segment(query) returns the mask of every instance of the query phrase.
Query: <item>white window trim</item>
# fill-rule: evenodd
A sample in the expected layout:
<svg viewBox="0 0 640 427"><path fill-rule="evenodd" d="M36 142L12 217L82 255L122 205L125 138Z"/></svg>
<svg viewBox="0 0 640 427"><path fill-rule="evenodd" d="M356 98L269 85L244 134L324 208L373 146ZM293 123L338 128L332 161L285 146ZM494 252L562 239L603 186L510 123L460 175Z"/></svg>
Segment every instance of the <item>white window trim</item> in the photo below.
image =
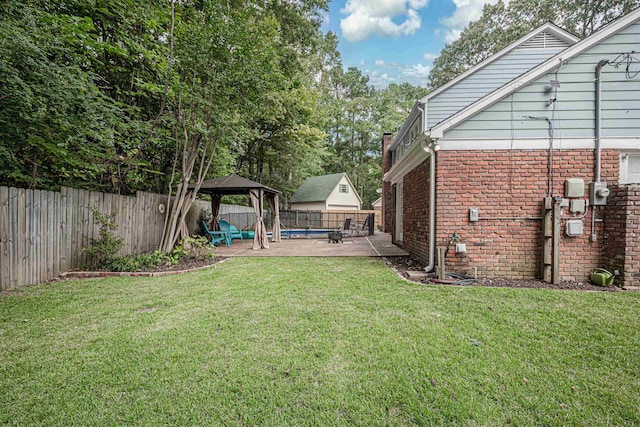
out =
<svg viewBox="0 0 640 427"><path fill-rule="evenodd" d="M636 173L630 176L629 166L630 156L638 160L634 160L640 162L640 150L636 151L627 151L621 152L620 163L620 177L619 184L635 184L640 183L640 173Z"/></svg>

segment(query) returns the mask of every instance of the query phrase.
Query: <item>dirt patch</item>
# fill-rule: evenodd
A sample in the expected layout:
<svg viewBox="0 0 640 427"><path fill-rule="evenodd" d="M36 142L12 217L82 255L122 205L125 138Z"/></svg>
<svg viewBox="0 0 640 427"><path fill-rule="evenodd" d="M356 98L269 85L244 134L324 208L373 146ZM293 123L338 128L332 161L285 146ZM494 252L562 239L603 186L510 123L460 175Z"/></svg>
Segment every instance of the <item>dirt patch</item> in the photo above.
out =
<svg viewBox="0 0 640 427"><path fill-rule="evenodd" d="M521 288L533 288L556 289L570 290L614 292L622 290L614 286L606 287L598 286L588 281L563 281L556 285L551 284L540 280L528 279L486 278L478 278L474 281L470 280L466 280L462 277L447 277L448 283L437 283L436 275L430 274L425 277L413 278L409 276L408 272L424 272L424 264L409 257L386 257L386 263L400 275L408 280L419 283L454 286L475 286L498 287Z"/></svg>

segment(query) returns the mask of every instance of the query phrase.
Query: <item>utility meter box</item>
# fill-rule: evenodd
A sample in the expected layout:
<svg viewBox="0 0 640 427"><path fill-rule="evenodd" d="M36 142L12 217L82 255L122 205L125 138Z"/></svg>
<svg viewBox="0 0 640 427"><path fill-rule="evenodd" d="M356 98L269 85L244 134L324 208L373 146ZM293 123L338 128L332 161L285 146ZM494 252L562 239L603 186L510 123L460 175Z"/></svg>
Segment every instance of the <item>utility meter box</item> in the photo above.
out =
<svg viewBox="0 0 640 427"><path fill-rule="evenodd" d="M571 178L566 180L565 181L565 197L570 198L580 198L584 197L585 189L584 180L579 178Z"/></svg>
<svg viewBox="0 0 640 427"><path fill-rule="evenodd" d="M565 227L565 231L566 235L570 237L574 237L581 236L583 233L583 224L582 220L568 220L566 223Z"/></svg>
<svg viewBox="0 0 640 427"><path fill-rule="evenodd" d="M582 199L572 199L570 205L570 211L574 213L584 213L586 209L586 200Z"/></svg>
<svg viewBox="0 0 640 427"><path fill-rule="evenodd" d="M594 206L603 205L607 205L607 198L611 192L607 187L607 182L593 182L590 186L590 201L591 205L596 205Z"/></svg>

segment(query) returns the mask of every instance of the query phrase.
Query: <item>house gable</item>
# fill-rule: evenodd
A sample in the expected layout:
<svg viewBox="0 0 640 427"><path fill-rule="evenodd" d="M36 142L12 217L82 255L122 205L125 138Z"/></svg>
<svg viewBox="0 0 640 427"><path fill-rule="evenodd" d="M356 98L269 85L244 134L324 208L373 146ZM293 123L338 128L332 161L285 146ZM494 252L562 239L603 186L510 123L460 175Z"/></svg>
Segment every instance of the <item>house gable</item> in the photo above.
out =
<svg viewBox="0 0 640 427"><path fill-rule="evenodd" d="M629 52L640 48L640 20L586 51L556 67L556 71L549 72L516 90L505 98L489 107L445 133L444 138L466 139L479 135L483 138L499 139L520 138L549 138L549 128L546 121L532 118L548 117L553 120L554 138L593 138L595 125L595 69L600 60L614 61L622 52ZM634 79L627 79L626 64L617 67L607 66L602 67L601 87L602 138L640 138L640 76ZM551 91L550 80L559 80L560 87ZM636 63L635 73L640 71L640 63Z"/></svg>
<svg viewBox="0 0 640 427"><path fill-rule="evenodd" d="M577 40L552 24L546 24L510 46L500 53L489 59L474 71L452 85L426 96L427 108L427 129L432 127L438 123L500 87L539 64L554 56L571 45Z"/></svg>
<svg viewBox="0 0 640 427"><path fill-rule="evenodd" d="M346 174L344 174L327 199L327 210L346 209L352 209L359 210L362 202L355 188Z"/></svg>
<svg viewBox="0 0 640 427"><path fill-rule="evenodd" d="M486 139L549 138L549 125L544 117L554 120L554 138L593 138L594 133L595 83L595 67L600 60L615 61L621 53L637 51L640 46L640 9L637 9L597 31L587 38L569 48L491 93L430 129L430 138L444 138L466 140L472 137ZM603 138L638 138L640 134L640 109L637 108L640 90L639 77L627 78L624 64L618 67L605 66L602 70L602 100ZM550 88L550 80L560 80L560 88ZM453 149L453 147L443 145L442 149Z"/></svg>
<svg viewBox="0 0 640 427"><path fill-rule="evenodd" d="M575 43L579 39L551 23L547 23L538 28L450 81L431 92L416 103L390 147L394 157L394 163L407 152L417 136L425 130L454 114L523 73L551 57L563 49Z"/></svg>

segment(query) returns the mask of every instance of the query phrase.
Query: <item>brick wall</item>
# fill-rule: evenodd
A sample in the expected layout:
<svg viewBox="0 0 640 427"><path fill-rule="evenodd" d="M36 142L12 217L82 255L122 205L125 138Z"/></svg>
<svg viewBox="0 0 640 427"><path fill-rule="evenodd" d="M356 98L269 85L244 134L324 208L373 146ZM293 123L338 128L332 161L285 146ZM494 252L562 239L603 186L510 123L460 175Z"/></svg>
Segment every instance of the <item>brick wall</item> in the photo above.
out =
<svg viewBox="0 0 640 427"><path fill-rule="evenodd" d="M394 203L393 195L391 189L391 184L388 182L382 181L382 232L392 233L394 220L392 213L396 211L393 209ZM383 135L382 148L382 176L392 168L392 154L389 147L393 141L391 133L386 133Z"/></svg>
<svg viewBox="0 0 640 427"><path fill-rule="evenodd" d="M605 226L604 259L603 264L609 271L617 270L621 273L618 282L626 287L631 286L635 287L640 286L640 186L624 186L611 188L611 192L606 209Z"/></svg>
<svg viewBox="0 0 640 427"><path fill-rule="evenodd" d="M403 234L403 248L409 252L416 259L428 265L429 257L429 200L430 170L430 162L428 159L407 174L403 179L403 199L404 203Z"/></svg>
<svg viewBox="0 0 640 427"><path fill-rule="evenodd" d="M542 200L548 194L548 150L477 150L473 151L441 151L437 153L436 180L436 246L446 246L454 232L461 237L456 243L467 243L467 253L457 255L453 244L447 258L447 269L490 277L531 278L539 277L542 240L542 226L540 218L543 213ZM428 161L404 177L404 246L413 257L425 261L428 257L428 240L426 235L428 204ZM564 208L561 224L560 276L562 280L583 280L588 278L591 269L599 266L602 253L604 207L597 207L596 242L589 241L591 209L584 219L584 235L572 238L564 235L565 220L573 216ZM553 196L564 196L564 180L568 178L583 178L586 184L593 180L594 158L593 150L556 150L554 154L553 177ZM602 179L611 182L618 180L619 152L606 150L603 152ZM478 208L481 220L477 222L469 222L469 208ZM588 184L583 198L588 199Z"/></svg>

